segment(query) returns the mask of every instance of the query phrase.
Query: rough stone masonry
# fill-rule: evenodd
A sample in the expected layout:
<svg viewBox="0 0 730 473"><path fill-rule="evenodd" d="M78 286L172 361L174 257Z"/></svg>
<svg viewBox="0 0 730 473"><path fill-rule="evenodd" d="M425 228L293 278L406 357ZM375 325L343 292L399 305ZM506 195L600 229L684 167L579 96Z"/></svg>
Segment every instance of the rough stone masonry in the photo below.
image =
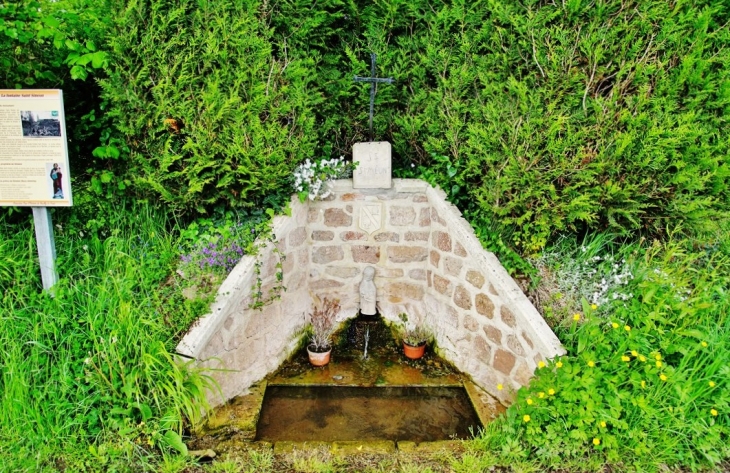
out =
<svg viewBox="0 0 730 473"><path fill-rule="evenodd" d="M334 181L332 195L325 200L301 204L293 199L291 217L276 217L274 227L278 248L285 256L283 264L285 290L281 299L267 306L263 312L248 309L254 276L254 257L244 257L225 282L210 314L202 318L180 342L178 353L195 359L203 366L225 368L232 371L211 373L221 385L223 396L211 399L215 405L242 393L251 385L279 366L297 346L296 335L307 322L313 296L339 298L343 307L338 320L354 317L358 309L358 287L364 266L375 266L379 308L384 318L396 322L399 312L408 312L409 318L421 321L434 334L439 354L473 378L474 382L502 401L510 402L517 388L528 383L538 362L564 353L557 338L493 254L484 250L471 228L455 207L446 201L444 193L421 180L393 179L392 189L354 189L351 180ZM271 246L261 251L264 290L274 285L278 257ZM507 389L497 390L497 384L503 384Z"/></svg>

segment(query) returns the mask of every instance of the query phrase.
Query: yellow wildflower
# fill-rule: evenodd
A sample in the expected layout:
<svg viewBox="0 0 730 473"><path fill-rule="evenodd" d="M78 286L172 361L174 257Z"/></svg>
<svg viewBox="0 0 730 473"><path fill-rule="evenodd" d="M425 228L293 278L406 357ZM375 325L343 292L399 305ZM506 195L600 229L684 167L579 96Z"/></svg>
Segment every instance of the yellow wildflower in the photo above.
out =
<svg viewBox="0 0 730 473"><path fill-rule="evenodd" d="M542 360L538 362L538 366L539 368L543 368L547 365L543 362L545 361L542 361Z"/></svg>
<svg viewBox="0 0 730 473"><path fill-rule="evenodd" d="M630 357L625 355L624 355L621 357L622 361L627 362L631 361L630 360Z"/></svg>
<svg viewBox="0 0 730 473"><path fill-rule="evenodd" d="M595 304L591 304L591 306L590 306L592 310L595 310L599 307Z"/></svg>
<svg viewBox="0 0 730 473"><path fill-rule="evenodd" d="M559 360L556 364L557 369L558 368L561 368L563 365L564 364L560 361Z"/></svg>
<svg viewBox="0 0 730 473"><path fill-rule="evenodd" d="M714 387L715 386L715 382L713 381L709 381L709 385L710 387Z"/></svg>
<svg viewBox="0 0 730 473"><path fill-rule="evenodd" d="M641 387L644 388L646 387L646 382L647 381L643 380L641 382Z"/></svg>
<svg viewBox="0 0 730 473"><path fill-rule="evenodd" d="M639 359L642 362L646 362L647 360L645 356L641 355L640 354Z"/></svg>
<svg viewBox="0 0 730 473"><path fill-rule="evenodd" d="M523 417L523 421L526 423L530 421L531 419L529 415L524 415Z"/></svg>
<svg viewBox="0 0 730 473"><path fill-rule="evenodd" d="M528 405L532 405L534 401L530 398L529 397L526 401Z"/></svg>
<svg viewBox="0 0 730 473"><path fill-rule="evenodd" d="M639 356L638 352L636 350L632 350L631 352L632 356L637 357Z"/></svg>
<svg viewBox="0 0 730 473"><path fill-rule="evenodd" d="M591 360L589 361L588 362L588 366L592 368L593 367L595 366L595 362Z"/></svg>
<svg viewBox="0 0 730 473"><path fill-rule="evenodd" d="M555 394L555 390L552 388L551 388L548 390L548 394L552 396L553 395Z"/></svg>
<svg viewBox="0 0 730 473"><path fill-rule="evenodd" d="M574 313L573 320L575 321L579 321L581 317L582 316L578 313L576 313L575 315Z"/></svg>
<svg viewBox="0 0 730 473"><path fill-rule="evenodd" d="M655 363L657 368L663 367L662 366L662 362L660 361L656 361L656 363Z"/></svg>
<svg viewBox="0 0 730 473"><path fill-rule="evenodd" d="M545 397L545 393L543 392L539 392L538 395L538 397L542 399L543 398Z"/></svg>
<svg viewBox="0 0 730 473"><path fill-rule="evenodd" d="M497 385L497 390L500 390L500 392L503 388L504 387L503 384L501 384L501 383Z"/></svg>
<svg viewBox="0 0 730 473"><path fill-rule="evenodd" d="M600 424L600 425L602 428L606 428L606 423L605 421L601 421Z"/></svg>
<svg viewBox="0 0 730 473"><path fill-rule="evenodd" d="M709 344L705 341L702 341L701 344L702 347L707 347L708 345Z"/></svg>
<svg viewBox="0 0 730 473"><path fill-rule="evenodd" d="M718 416L718 411L714 408L710 410L711 415L714 416Z"/></svg>
<svg viewBox="0 0 730 473"><path fill-rule="evenodd" d="M593 444L596 446L600 445L600 439L598 438L594 438L593 440Z"/></svg>
<svg viewBox="0 0 730 473"><path fill-rule="evenodd" d="M662 359L662 358L661 354L656 354L655 357L656 360L658 361Z"/></svg>
<svg viewBox="0 0 730 473"><path fill-rule="evenodd" d="M660 378L662 381L666 381L668 379L666 375L662 373L660 376Z"/></svg>
<svg viewBox="0 0 730 473"><path fill-rule="evenodd" d="M625 325L624 328L624 330L628 332L629 330L630 332L631 328L629 325Z"/></svg>
<svg viewBox="0 0 730 473"><path fill-rule="evenodd" d="M613 322L612 325L613 328L616 329L619 327L619 324L615 322Z"/></svg>

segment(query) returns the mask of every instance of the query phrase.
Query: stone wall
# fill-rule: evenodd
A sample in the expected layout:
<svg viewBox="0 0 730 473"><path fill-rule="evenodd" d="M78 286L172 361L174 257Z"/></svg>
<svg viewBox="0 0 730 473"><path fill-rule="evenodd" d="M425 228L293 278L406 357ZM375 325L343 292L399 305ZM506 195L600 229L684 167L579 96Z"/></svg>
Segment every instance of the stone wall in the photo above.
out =
<svg viewBox="0 0 730 473"><path fill-rule="evenodd" d="M292 217L277 217L274 227L278 247L286 256L283 265L285 291L280 301L266 306L263 312L248 309L254 276L254 258L245 257L222 286L212 313L202 319L181 342L178 352L197 359L203 366L224 367L235 371L214 374L224 388L223 399L234 396L278 367L297 344L297 333L307 323L313 297L339 298L342 308L338 320L354 317L359 309L359 286L365 266L374 266L378 308L385 319L397 322L399 312L409 313L409 319L422 322L433 332L439 353L473 378L476 383L504 402L509 402L514 392L528 382L538 362L564 352L558 340L493 254L483 250L473 231L457 209L446 201L445 194L422 181L394 179L392 189L353 189L351 180L334 181L332 194L327 200L302 204L292 200ZM260 254L265 291L274 284L278 258L269 246ZM497 384L503 384L507 389L497 391Z"/></svg>
<svg viewBox="0 0 730 473"><path fill-rule="evenodd" d="M306 235L307 206L291 199L292 217L276 216L272 226L280 253L273 251L275 245L269 244L262 248L257 258L250 256L244 256L220 287L210 313L198 320L178 345L176 353L198 360L198 366L227 370L208 372L219 383L222 393L210 393L211 406L215 406L246 391L250 386L274 370L289 357L298 344L298 335L306 324L311 300L306 284L310 253ZM282 264L284 285L287 290L281 293L281 299L267 305L261 310L251 309L253 287L258 277L262 278L262 293L265 298L276 284L278 262ZM259 275L255 268L257 259L261 263ZM282 262L280 254L286 256Z"/></svg>

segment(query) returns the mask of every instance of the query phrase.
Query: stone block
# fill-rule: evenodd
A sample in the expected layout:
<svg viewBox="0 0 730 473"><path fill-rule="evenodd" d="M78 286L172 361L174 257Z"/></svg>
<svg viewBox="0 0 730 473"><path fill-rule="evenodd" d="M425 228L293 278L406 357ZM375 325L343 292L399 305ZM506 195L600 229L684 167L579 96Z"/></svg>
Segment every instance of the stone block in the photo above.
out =
<svg viewBox="0 0 730 473"><path fill-rule="evenodd" d="M431 225L431 213L430 208L424 208L420 210L419 214L418 225L422 227L426 227Z"/></svg>
<svg viewBox="0 0 730 473"><path fill-rule="evenodd" d="M282 256L282 269L285 275L290 273L294 268L296 261L296 253L289 253Z"/></svg>
<svg viewBox="0 0 730 473"><path fill-rule="evenodd" d="M377 264L380 260L380 246L372 246L356 245L352 247L353 262L364 263Z"/></svg>
<svg viewBox="0 0 730 473"><path fill-rule="evenodd" d="M514 335L510 334L507 338L507 345L510 350L514 353L519 356L525 356L525 351L523 347L519 341Z"/></svg>
<svg viewBox="0 0 730 473"><path fill-rule="evenodd" d="M330 279L320 279L315 281L310 281L309 286L310 290L316 290L338 288L343 286L342 282Z"/></svg>
<svg viewBox="0 0 730 473"><path fill-rule="evenodd" d="M522 338L528 346L532 349L534 348L534 345L530 337L523 331L522 330L522 335L521 333Z"/></svg>
<svg viewBox="0 0 730 473"><path fill-rule="evenodd" d="M299 249L297 260L298 260L298 264L303 265L308 265L310 258L309 248L304 248L300 250Z"/></svg>
<svg viewBox="0 0 730 473"><path fill-rule="evenodd" d="M344 259L344 249L340 246L322 246L312 249L312 262L318 264L326 264Z"/></svg>
<svg viewBox="0 0 730 473"><path fill-rule="evenodd" d="M355 193L346 193L341 196L340 200L345 201L355 201L364 200L365 196L363 194Z"/></svg>
<svg viewBox="0 0 730 473"><path fill-rule="evenodd" d="M368 241L368 235L362 232L350 231L340 232L340 239L343 241Z"/></svg>
<svg viewBox="0 0 730 473"><path fill-rule="evenodd" d="M406 232L404 237L406 242L407 241L428 241L429 237L429 232L425 231L419 232L412 232L408 231L410 232Z"/></svg>
<svg viewBox="0 0 730 473"><path fill-rule="evenodd" d="M294 248L298 247L306 241L306 227L301 226L290 232L289 237L289 247Z"/></svg>
<svg viewBox="0 0 730 473"><path fill-rule="evenodd" d="M516 322L515 317L511 310L504 304L500 309L500 313L502 321L508 326L512 328L516 327Z"/></svg>
<svg viewBox="0 0 730 473"><path fill-rule="evenodd" d="M483 329L489 340L493 342L498 345L502 345L502 332L497 328L493 326L489 325L484 325Z"/></svg>
<svg viewBox="0 0 730 473"><path fill-rule="evenodd" d="M442 251L446 252L450 252L452 248L452 243L450 235L448 233L440 231L433 231L432 244L437 248Z"/></svg>
<svg viewBox="0 0 730 473"><path fill-rule="evenodd" d="M505 375L509 375L515 364L516 360L514 355L507 351L502 349L497 349L494 358L493 367L497 370L505 374Z"/></svg>
<svg viewBox="0 0 730 473"><path fill-rule="evenodd" d="M446 226L447 225L445 221L441 218L435 208L431 208L431 221L435 221L444 226Z"/></svg>
<svg viewBox="0 0 730 473"><path fill-rule="evenodd" d="M428 251L425 247L411 246L392 246L388 248L388 258L391 262L398 263L418 262L426 260L428 256Z"/></svg>
<svg viewBox="0 0 730 473"><path fill-rule="evenodd" d="M458 242L455 242L454 249L454 253L458 256L462 257L466 257L467 253L463 246Z"/></svg>
<svg viewBox="0 0 730 473"><path fill-rule="evenodd" d="M413 195L412 201L416 203L419 203L428 202L428 198L426 195L422 194L418 194L414 196Z"/></svg>
<svg viewBox="0 0 730 473"><path fill-rule="evenodd" d="M459 323L459 319L458 312L452 307L448 306L444 306L445 308L441 315L446 323L452 327L457 328Z"/></svg>
<svg viewBox="0 0 730 473"><path fill-rule="evenodd" d="M403 269L397 268L383 268L377 267L375 277L378 278L386 278L391 279L396 278L400 278L404 276L404 272Z"/></svg>
<svg viewBox="0 0 730 473"><path fill-rule="evenodd" d="M344 210L336 208L327 208L324 213L324 225L331 227L348 227L352 225L353 220L352 216L347 214Z"/></svg>
<svg viewBox="0 0 730 473"><path fill-rule="evenodd" d="M401 298L405 298L415 300L422 300L425 293L423 286L419 285L402 282L395 282L387 286L387 288L389 295Z"/></svg>
<svg viewBox="0 0 730 473"><path fill-rule="evenodd" d="M431 265L437 268L439 267L440 255L441 254L434 250L430 250L430 261Z"/></svg>
<svg viewBox="0 0 730 473"><path fill-rule="evenodd" d="M331 276L344 279L351 278L356 276L360 273L360 269L353 267L338 267L328 266L325 271L325 273Z"/></svg>
<svg viewBox="0 0 730 473"><path fill-rule="evenodd" d="M525 362L520 362L516 370L515 371L514 380L521 385L524 386L528 385L532 376L532 372L528 366Z"/></svg>
<svg viewBox="0 0 730 473"><path fill-rule="evenodd" d="M454 294L454 303L459 307L466 310L470 310L472 307L471 295L469 291L460 285L456 287Z"/></svg>
<svg viewBox="0 0 730 473"><path fill-rule="evenodd" d="M495 307L491 299L486 295L482 293L478 293L475 297L475 303L476 309L478 313L492 319L494 315L494 311Z"/></svg>
<svg viewBox="0 0 730 473"><path fill-rule="evenodd" d="M320 216L322 213L321 209L315 208L310 208L307 212L307 222L310 223L315 223L319 222L320 218Z"/></svg>
<svg viewBox="0 0 730 473"><path fill-rule="evenodd" d="M458 277L460 274L463 266L463 262L459 259L447 255L444 259L444 269L447 274Z"/></svg>
<svg viewBox="0 0 730 473"><path fill-rule="evenodd" d="M441 277L440 275L434 274L433 277L433 285L437 292L445 295L450 297L453 289L451 282L446 278Z"/></svg>
<svg viewBox="0 0 730 473"><path fill-rule="evenodd" d="M478 321L473 317L467 314L464 314L463 319L463 327L467 330L471 332L476 332L480 327L480 325Z"/></svg>
<svg viewBox="0 0 730 473"><path fill-rule="evenodd" d="M468 270L466 276L466 280L473 286L478 289L481 289L483 286L485 281L484 277L480 272L472 270Z"/></svg>
<svg viewBox="0 0 730 473"><path fill-rule="evenodd" d="M475 337L473 344L474 346L474 354L476 355L477 359L487 364L491 358L491 349L490 345L486 342L484 338L480 336Z"/></svg>
<svg viewBox="0 0 730 473"><path fill-rule="evenodd" d="M381 141L383 142L365 142L355 143L352 148L353 156L353 162L357 163L357 166L353 173L353 189L374 188L382 188L389 189L392 187L391 172L391 155L392 151L390 142Z"/></svg>
<svg viewBox="0 0 730 473"><path fill-rule="evenodd" d="M410 279L421 280L426 280L427 278L426 270L422 269L413 269L408 272Z"/></svg>
<svg viewBox="0 0 730 473"><path fill-rule="evenodd" d="M388 241L393 242L399 242L399 234L394 232L381 232L383 233L379 233L374 236L375 241L380 242L384 242Z"/></svg>
<svg viewBox="0 0 730 473"><path fill-rule="evenodd" d="M397 226L405 226L413 224L415 220L416 214L414 208L410 206L391 206L389 210L390 225Z"/></svg>
<svg viewBox="0 0 730 473"><path fill-rule="evenodd" d="M334 232L330 231L313 231L311 237L313 241L330 241L334 239Z"/></svg>

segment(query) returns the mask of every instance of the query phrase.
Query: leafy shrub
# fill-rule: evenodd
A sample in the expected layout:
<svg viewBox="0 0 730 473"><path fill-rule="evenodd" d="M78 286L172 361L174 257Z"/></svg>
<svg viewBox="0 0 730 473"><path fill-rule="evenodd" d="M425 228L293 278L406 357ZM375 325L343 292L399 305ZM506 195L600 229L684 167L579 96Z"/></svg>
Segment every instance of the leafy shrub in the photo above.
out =
<svg viewBox="0 0 730 473"><path fill-rule="evenodd" d="M314 59L311 72L321 78L311 86L327 99L315 111L322 126L318 144L326 151L349 153L352 142L364 138L368 94L352 81L352 74L367 75L369 51L378 53L379 76L393 76L397 83L378 88L375 121L376 137L393 142L395 167L406 168L416 162L431 181L439 184L459 206L481 221L492 221L512 230L509 242L530 253L540 250L558 231L609 228L620 233L639 232L662 234L667 223L688 222L699 226L709 217L728 210L728 105L728 29L724 27L730 14L726 4L708 1L674 4L660 1L591 3L587 2L436 2L396 0L389 2L324 2L320 7L297 1L277 3L272 19L280 49L285 41L290 55Z"/></svg>
<svg viewBox="0 0 730 473"><path fill-rule="evenodd" d="M110 102L109 113L130 150L124 173L138 188L159 197L176 209L204 212L216 204L236 207L260 205L265 196L282 192L282 183L287 181L296 165L314 153L314 118L310 110L315 102L307 86L313 78L301 64L306 60L289 58L283 53L277 58L272 51L266 13L255 0L240 2L146 0L128 3L116 12L118 16L112 38L109 78L102 81L103 97Z"/></svg>
<svg viewBox="0 0 730 473"><path fill-rule="evenodd" d="M717 465L729 458L730 422L730 302L725 295L730 284L730 255L711 247L697 251L688 250L686 243L670 242L667 246L656 245L636 253L629 263L636 278L618 291L630 291L635 296L628 300L610 298L601 308L587 304L557 332L569 353L538 369L529 387L520 390L505 419L490 426L480 442L484 448L502 451L502 460L531 458L553 467L572 465L581 470L587 461L596 468L606 461L643 471L654 471L668 465L696 468Z"/></svg>

